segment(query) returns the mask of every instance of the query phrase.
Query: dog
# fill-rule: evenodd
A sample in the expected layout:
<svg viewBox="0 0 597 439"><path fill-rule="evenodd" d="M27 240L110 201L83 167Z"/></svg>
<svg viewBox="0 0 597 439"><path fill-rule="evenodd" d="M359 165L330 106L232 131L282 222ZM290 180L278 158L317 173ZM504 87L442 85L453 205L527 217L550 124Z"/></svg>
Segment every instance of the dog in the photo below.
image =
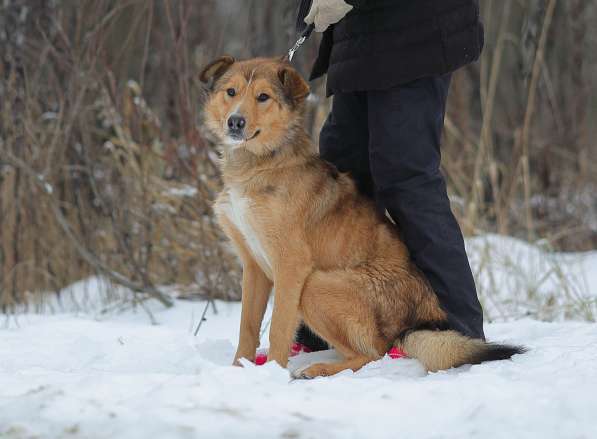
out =
<svg viewBox="0 0 597 439"><path fill-rule="evenodd" d="M369 362L380 358L394 345L418 360L430 371L508 358L525 351L522 347L491 343L467 337L449 328L446 316L428 282L412 261L395 225L375 208L374 202L359 193L352 179L319 157L303 125L303 117L309 86L296 70L283 60L265 58L237 61L231 56L223 56L206 65L198 78L209 87L203 110L205 126L218 140L221 151L221 169L223 188L214 205L214 210L221 227L232 243L243 265L240 335L234 363L243 358L254 360L264 313L272 287L274 292L268 360L287 366L289 353L298 325L302 321L344 357L340 362L314 364L300 372L303 378L333 375L346 369L357 370Z"/></svg>

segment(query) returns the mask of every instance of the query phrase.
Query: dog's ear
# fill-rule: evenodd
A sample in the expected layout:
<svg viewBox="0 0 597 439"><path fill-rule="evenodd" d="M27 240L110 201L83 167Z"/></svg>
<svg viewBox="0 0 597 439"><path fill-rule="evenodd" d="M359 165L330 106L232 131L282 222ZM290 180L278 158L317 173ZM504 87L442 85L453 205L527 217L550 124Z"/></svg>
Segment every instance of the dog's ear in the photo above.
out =
<svg viewBox="0 0 597 439"><path fill-rule="evenodd" d="M309 85L295 69L289 66L283 66L278 70L278 75L285 93L292 102L296 104L302 103L309 94L310 90Z"/></svg>
<svg viewBox="0 0 597 439"><path fill-rule="evenodd" d="M200 73L199 78L203 83L207 83L213 80L214 81L224 74L235 61L233 57L225 55L209 63Z"/></svg>

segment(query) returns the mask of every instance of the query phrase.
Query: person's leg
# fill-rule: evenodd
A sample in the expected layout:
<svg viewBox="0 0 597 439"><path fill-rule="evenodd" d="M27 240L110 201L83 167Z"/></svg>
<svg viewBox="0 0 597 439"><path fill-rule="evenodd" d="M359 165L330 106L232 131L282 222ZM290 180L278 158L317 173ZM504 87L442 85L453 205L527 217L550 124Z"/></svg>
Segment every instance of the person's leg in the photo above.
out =
<svg viewBox="0 0 597 439"><path fill-rule="evenodd" d="M321 157L336 166L340 172L349 172L355 180L360 191L370 197L374 197L373 183L370 170L368 152L368 134L367 97L365 93L336 93L333 99L332 109L320 133L319 150ZM328 349L327 343L312 333L306 325L302 324L298 330L296 340L314 351Z"/></svg>
<svg viewBox="0 0 597 439"><path fill-rule="evenodd" d="M450 80L450 75L440 77L424 78L388 90L368 92L369 148L370 162L377 199L397 223L414 262L425 275L436 293L452 327L466 335L483 339L483 316L465 249L462 234L451 210L444 179L440 171L440 141Z"/></svg>
<svg viewBox="0 0 597 439"><path fill-rule="evenodd" d="M353 93L338 93L334 95L332 109L321 130L319 142L319 151L321 158L335 165L340 172L347 172L352 176L361 192L370 197L374 197L374 188L369 161L368 144L368 124L367 95L363 91Z"/></svg>

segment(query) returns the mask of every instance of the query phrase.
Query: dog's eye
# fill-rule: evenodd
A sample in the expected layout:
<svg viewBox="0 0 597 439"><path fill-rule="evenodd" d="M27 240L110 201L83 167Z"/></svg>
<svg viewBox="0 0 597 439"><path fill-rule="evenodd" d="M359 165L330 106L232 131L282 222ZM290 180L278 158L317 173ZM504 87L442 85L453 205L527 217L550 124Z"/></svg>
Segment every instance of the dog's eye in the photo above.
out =
<svg viewBox="0 0 597 439"><path fill-rule="evenodd" d="M236 90L233 88L228 88L226 91L228 95L228 96L233 97L236 95Z"/></svg>
<svg viewBox="0 0 597 439"><path fill-rule="evenodd" d="M264 93L262 93L258 95L257 99L259 102L263 102L267 101L270 97L270 96Z"/></svg>

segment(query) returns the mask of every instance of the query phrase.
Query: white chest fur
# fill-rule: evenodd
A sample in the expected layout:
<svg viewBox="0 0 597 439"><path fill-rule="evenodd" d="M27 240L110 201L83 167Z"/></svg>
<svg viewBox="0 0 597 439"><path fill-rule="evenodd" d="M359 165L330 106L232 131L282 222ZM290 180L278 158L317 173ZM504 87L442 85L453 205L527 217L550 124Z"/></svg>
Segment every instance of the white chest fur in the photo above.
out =
<svg viewBox="0 0 597 439"><path fill-rule="evenodd" d="M256 261L268 277L272 278L272 271L270 259L262 245L257 234L251 224L251 200L241 194L239 190L231 188L228 191L227 202L221 203L219 207L226 216L235 226L242 235L249 249Z"/></svg>

